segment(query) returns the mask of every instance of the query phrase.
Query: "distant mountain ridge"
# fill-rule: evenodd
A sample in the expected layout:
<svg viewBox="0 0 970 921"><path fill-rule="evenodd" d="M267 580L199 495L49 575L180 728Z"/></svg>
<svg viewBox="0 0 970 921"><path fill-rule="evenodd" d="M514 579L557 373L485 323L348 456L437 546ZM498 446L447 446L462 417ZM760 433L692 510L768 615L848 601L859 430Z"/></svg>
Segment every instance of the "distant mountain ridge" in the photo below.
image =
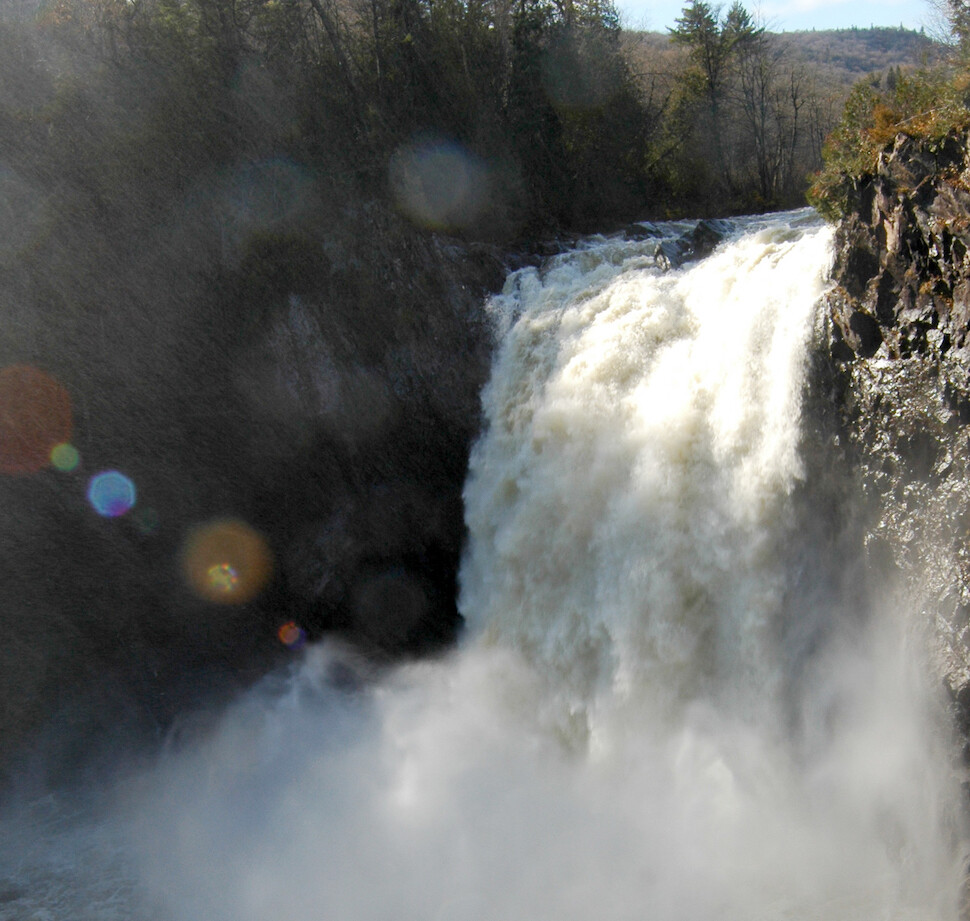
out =
<svg viewBox="0 0 970 921"><path fill-rule="evenodd" d="M885 72L892 68L918 68L933 63L944 54L947 47L924 32L898 27L872 27L769 33L771 38L793 63L800 63L812 68L818 77L837 85L850 86L866 75ZM665 55L675 50L667 32L644 32L628 30L628 44L635 56Z"/></svg>
<svg viewBox="0 0 970 921"><path fill-rule="evenodd" d="M891 67L925 66L938 60L945 50L945 46L925 33L901 28L864 28L776 33L776 40L788 44L793 57L806 63L818 66L835 75L840 73L845 81L852 82L868 74L887 70Z"/></svg>

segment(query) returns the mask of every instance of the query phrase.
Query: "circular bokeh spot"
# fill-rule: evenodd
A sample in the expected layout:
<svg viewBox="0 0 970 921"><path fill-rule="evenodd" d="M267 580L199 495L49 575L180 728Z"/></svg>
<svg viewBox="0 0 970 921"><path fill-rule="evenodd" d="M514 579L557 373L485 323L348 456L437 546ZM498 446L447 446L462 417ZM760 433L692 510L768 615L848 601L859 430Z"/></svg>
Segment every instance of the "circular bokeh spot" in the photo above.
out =
<svg viewBox="0 0 970 921"><path fill-rule="evenodd" d="M278 638L282 644L290 648L295 649L299 648L305 643L305 634L302 628L292 620L279 627L277 634Z"/></svg>
<svg viewBox="0 0 970 921"><path fill-rule="evenodd" d="M89 482L87 493L88 500L97 513L103 517L115 518L124 515L136 504L136 490L132 480L118 471L111 470L94 475Z"/></svg>
<svg viewBox="0 0 970 921"><path fill-rule="evenodd" d="M70 396L62 385L51 376L30 365L13 365L0 370L0 473L16 475L37 473L51 463L51 453L55 446L70 441L73 426Z"/></svg>
<svg viewBox="0 0 970 921"><path fill-rule="evenodd" d="M182 557L183 573L190 588L202 599L219 604L240 604L250 601L260 593L269 581L273 567L272 555L264 538L246 523L236 519L221 519L197 527L190 532L183 546Z"/></svg>
<svg viewBox="0 0 970 921"><path fill-rule="evenodd" d="M78 466L80 462L80 455L76 448L71 444L62 442L54 446L50 454L50 462L57 469L63 472L70 472L75 470Z"/></svg>
<svg viewBox="0 0 970 921"><path fill-rule="evenodd" d="M451 231L472 228L490 205L490 187L489 172L486 163L456 142L432 135L419 137L409 144L402 146L392 155L389 165L389 183L392 194L399 208L414 222L429 229Z"/></svg>

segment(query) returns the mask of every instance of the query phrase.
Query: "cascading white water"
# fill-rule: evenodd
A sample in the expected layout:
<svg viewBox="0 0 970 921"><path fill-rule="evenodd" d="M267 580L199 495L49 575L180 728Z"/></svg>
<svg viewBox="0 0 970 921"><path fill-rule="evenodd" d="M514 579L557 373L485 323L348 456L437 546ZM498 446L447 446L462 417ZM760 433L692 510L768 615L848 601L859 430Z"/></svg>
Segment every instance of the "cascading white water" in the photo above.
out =
<svg viewBox="0 0 970 921"><path fill-rule="evenodd" d="M560 259L544 273L521 273L494 309L522 313L508 333L484 400L490 430L473 456L466 498L472 542L463 580L462 610L491 637L501 637L562 678L560 693L575 694L577 708L639 695L647 707L700 693L747 696L749 703L777 694L781 668L773 637L785 581L779 545L792 527L788 497L801 470L798 454L801 388L809 338L828 254L829 234L818 229L804 238L785 221L753 232L691 270L663 275L609 241Z"/></svg>
<svg viewBox="0 0 970 921"><path fill-rule="evenodd" d="M830 255L830 232L802 213L740 223L737 236L700 264L664 274L654 263L655 244L600 240L512 277L491 307L502 340L484 401L487 429L474 453L466 493L470 542L461 577L461 607L470 625L459 650L441 661L412 665L348 694L328 681L342 654L325 646L312 649L291 675L273 678L126 788L116 817L131 878L130 916L147 921L388 921L810 921L955 918L960 871L953 783L944 742L936 736L919 656L890 607L871 624L831 632L792 682L793 661L785 640L793 578L787 546L799 537L793 492L801 483L800 418L808 345Z"/></svg>

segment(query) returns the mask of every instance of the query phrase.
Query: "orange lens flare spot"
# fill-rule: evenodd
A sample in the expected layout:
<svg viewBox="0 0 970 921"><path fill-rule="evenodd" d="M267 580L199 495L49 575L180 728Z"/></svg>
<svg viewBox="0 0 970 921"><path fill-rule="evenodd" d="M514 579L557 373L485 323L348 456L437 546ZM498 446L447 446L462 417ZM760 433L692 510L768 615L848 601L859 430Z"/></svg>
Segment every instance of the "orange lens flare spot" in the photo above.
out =
<svg viewBox="0 0 970 921"><path fill-rule="evenodd" d="M183 547L182 556L183 571L187 584L200 598L218 604L243 604L253 599L264 589L272 574L273 557L264 538L247 524L237 519L223 519L199 526L190 532Z"/></svg>
<svg viewBox="0 0 970 921"><path fill-rule="evenodd" d="M14 365L0 370L0 473L14 475L37 473L51 463L51 452L57 445L70 442L73 425L70 396L63 386L49 375L30 365Z"/></svg>
<svg viewBox="0 0 970 921"><path fill-rule="evenodd" d="M291 621L280 626L277 634L281 643L289 647L294 648L301 646L305 638L304 631L295 622Z"/></svg>

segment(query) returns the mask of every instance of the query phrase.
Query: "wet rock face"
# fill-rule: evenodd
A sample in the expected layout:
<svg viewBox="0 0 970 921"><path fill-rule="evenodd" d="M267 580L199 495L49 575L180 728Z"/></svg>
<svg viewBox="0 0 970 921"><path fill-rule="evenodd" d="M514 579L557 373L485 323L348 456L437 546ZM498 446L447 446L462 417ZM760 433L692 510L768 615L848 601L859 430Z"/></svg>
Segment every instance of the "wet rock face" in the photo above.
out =
<svg viewBox="0 0 970 921"><path fill-rule="evenodd" d="M729 222L723 220L703 219L691 230L676 238L662 241L656 257L658 265L665 270L676 269L687 263L709 255L731 230Z"/></svg>
<svg viewBox="0 0 970 921"><path fill-rule="evenodd" d="M880 157L875 174L855 182L850 211L838 229L832 308L838 358L869 357L880 351L894 358L917 354L944 355L967 348L970 313L970 160L965 136L951 135L942 141L930 143L901 135Z"/></svg>
<svg viewBox="0 0 970 921"><path fill-rule="evenodd" d="M864 549L866 558L876 566L889 596L876 602L920 613L915 629L926 629L938 675L955 698L970 682L970 507L970 433L952 396L956 387L966 387L966 371L954 362L918 354L906 358L857 360L849 364L846 397L842 410L847 437L846 445L865 504Z"/></svg>
<svg viewBox="0 0 970 921"><path fill-rule="evenodd" d="M938 672L954 701L958 726L970 726L970 431L970 177L970 145L965 134L930 143L901 135L881 154L875 174L856 182L850 211L838 226L832 290L828 299L829 353L841 376L840 408L844 447L865 500L863 540L867 557L878 558L894 594L892 603L922 614L916 626L929 634Z"/></svg>

